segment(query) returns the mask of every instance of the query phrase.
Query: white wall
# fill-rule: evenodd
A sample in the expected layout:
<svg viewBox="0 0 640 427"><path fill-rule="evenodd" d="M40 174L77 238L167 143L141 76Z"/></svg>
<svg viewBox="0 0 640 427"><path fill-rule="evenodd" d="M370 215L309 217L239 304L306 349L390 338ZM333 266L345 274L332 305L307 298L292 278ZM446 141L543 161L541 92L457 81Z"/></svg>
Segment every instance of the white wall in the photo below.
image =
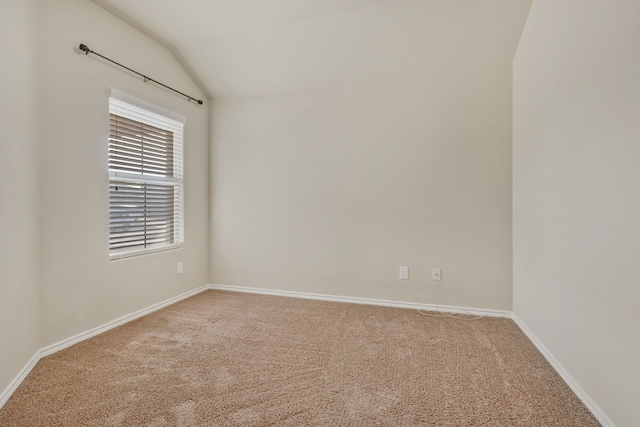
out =
<svg viewBox="0 0 640 427"><path fill-rule="evenodd" d="M83 0L39 1L39 64L38 69L40 134L41 253L42 319L42 345L47 345L205 284L208 271L208 171L208 105L200 106L170 92L149 84L91 56L78 53L77 46L81 43L102 54L194 96L203 97L197 87L166 49L89 1ZM108 252L108 199L107 138L108 97L113 88L187 117L184 154L185 210L185 242L184 249L110 262ZM184 274L176 275L177 261L184 261Z"/></svg>
<svg viewBox="0 0 640 427"><path fill-rule="evenodd" d="M37 243L38 229L37 146L36 65L35 12L32 2L23 0L0 1L0 95L0 393L33 355L39 346L38 248Z"/></svg>
<svg viewBox="0 0 640 427"><path fill-rule="evenodd" d="M534 0L514 63L514 311L617 426L637 425L640 415L638 400L640 393L640 342L638 328L640 316L640 94L640 3L636 0L596 1L568 0Z"/></svg>
<svg viewBox="0 0 640 427"><path fill-rule="evenodd" d="M216 99L212 112L211 192L212 196L211 279L212 283L380 299L422 302L431 287L431 267L443 268L442 292L429 299L429 303L511 310L511 56L500 62L498 53L489 59L482 55L456 56L456 60L443 63L434 60L425 75L245 98ZM410 265L410 281L398 280L399 265Z"/></svg>

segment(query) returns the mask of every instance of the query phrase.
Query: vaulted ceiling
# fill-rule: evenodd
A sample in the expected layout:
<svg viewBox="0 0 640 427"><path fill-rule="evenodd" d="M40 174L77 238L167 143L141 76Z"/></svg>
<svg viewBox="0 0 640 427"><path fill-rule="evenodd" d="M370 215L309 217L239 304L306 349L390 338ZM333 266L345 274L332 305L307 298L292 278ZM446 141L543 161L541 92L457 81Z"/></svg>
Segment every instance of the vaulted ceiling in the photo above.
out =
<svg viewBox="0 0 640 427"><path fill-rule="evenodd" d="M431 67L459 66L471 57L478 64L489 61L510 65L532 0L134 0L92 0L98 4L156 39L169 48L211 97L249 96L318 87L340 85L376 79L414 77L427 74Z"/></svg>

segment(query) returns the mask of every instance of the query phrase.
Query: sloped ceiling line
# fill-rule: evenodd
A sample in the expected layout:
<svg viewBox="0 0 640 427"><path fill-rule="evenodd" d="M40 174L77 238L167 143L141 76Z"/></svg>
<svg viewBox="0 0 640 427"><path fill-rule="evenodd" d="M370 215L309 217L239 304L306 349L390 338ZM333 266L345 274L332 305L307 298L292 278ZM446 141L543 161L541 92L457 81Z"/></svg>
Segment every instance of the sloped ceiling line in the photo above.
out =
<svg viewBox="0 0 640 427"><path fill-rule="evenodd" d="M510 66L532 0L200 0L191 0L187 3L175 0L91 0L165 46L175 57L208 97L245 97L324 87L329 87L383 79L431 75L436 67L471 73L475 70L500 70Z"/></svg>
<svg viewBox="0 0 640 427"><path fill-rule="evenodd" d="M176 47L167 40L132 18L111 5L107 1L101 0L90 0L94 3L144 34L164 47L168 50L197 86L209 101L212 97L208 90L202 81Z"/></svg>

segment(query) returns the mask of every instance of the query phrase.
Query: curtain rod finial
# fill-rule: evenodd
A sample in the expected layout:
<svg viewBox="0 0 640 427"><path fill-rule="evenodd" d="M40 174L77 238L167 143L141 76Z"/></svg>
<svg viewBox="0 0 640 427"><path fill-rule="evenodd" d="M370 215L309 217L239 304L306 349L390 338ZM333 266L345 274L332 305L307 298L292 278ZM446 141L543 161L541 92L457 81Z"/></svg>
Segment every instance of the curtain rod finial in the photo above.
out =
<svg viewBox="0 0 640 427"><path fill-rule="evenodd" d="M86 53L84 54L88 54L90 53L90 49L84 44L80 44L79 47L80 50L84 52Z"/></svg>

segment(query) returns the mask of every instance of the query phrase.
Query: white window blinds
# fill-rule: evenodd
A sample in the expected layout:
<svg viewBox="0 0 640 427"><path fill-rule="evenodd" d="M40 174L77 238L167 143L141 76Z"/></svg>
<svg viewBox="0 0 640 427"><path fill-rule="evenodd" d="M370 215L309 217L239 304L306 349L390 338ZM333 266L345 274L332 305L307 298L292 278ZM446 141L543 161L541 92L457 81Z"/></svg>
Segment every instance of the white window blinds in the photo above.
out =
<svg viewBox="0 0 640 427"><path fill-rule="evenodd" d="M183 178L182 163L183 123L112 97L109 106L109 140L108 153L109 175L109 242L110 258L115 259L157 251L181 247L183 242Z"/></svg>

